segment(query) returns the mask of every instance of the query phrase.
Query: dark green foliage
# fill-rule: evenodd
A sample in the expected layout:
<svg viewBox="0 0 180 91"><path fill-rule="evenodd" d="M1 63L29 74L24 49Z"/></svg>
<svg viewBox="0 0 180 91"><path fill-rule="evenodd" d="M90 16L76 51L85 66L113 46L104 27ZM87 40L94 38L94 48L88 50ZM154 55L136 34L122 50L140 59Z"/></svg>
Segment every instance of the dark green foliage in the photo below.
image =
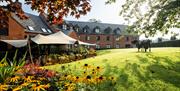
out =
<svg viewBox="0 0 180 91"><path fill-rule="evenodd" d="M0 62L0 83L4 82L6 78L11 77L13 74L14 76L15 71L17 70L25 64L26 52L24 55L22 59L18 60L16 59L18 55L17 54L18 51L16 51L14 57L12 61L11 60L7 60L7 57L8 53L7 51L4 57Z"/></svg>
<svg viewBox="0 0 180 91"><path fill-rule="evenodd" d="M153 47L180 47L180 40L175 40L171 41L166 41L157 43L153 43L152 46Z"/></svg>

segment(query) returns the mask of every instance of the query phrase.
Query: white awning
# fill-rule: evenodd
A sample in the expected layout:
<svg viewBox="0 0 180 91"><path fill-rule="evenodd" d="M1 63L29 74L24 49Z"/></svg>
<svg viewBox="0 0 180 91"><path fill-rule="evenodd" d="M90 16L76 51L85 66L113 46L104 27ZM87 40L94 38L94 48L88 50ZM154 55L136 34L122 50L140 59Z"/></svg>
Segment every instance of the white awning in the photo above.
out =
<svg viewBox="0 0 180 91"><path fill-rule="evenodd" d="M49 35L46 36L38 34L38 35L33 38L31 38L31 40L38 44L74 44L77 40L79 44L84 45L96 45L94 44L93 44L82 42L70 37L63 33L64 32L59 31L59 32Z"/></svg>
<svg viewBox="0 0 180 91"><path fill-rule="evenodd" d="M0 40L11 45L18 48L26 46L28 41L27 39L23 40Z"/></svg>
<svg viewBox="0 0 180 91"><path fill-rule="evenodd" d="M97 44L93 44L80 41L70 37L62 32L60 31L58 32L47 36L50 37L55 37L59 39L62 37L68 40L69 41L71 41L71 44L74 44L77 40L79 44L82 45L95 45Z"/></svg>

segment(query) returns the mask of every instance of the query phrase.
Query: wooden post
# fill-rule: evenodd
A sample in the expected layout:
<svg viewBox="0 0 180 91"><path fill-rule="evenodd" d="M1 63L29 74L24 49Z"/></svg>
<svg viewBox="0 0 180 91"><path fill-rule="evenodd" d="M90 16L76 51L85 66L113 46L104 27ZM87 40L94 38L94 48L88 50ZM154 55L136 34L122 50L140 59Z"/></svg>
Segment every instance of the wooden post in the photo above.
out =
<svg viewBox="0 0 180 91"><path fill-rule="evenodd" d="M30 58L31 63L34 64L31 51L30 38L28 34L28 47Z"/></svg>

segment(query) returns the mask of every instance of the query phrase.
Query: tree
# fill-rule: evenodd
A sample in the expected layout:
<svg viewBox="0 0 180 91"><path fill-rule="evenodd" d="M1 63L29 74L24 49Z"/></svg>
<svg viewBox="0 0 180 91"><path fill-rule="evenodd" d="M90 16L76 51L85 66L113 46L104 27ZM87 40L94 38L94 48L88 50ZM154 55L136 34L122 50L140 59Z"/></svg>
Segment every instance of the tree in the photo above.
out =
<svg viewBox="0 0 180 91"><path fill-rule="evenodd" d="M132 23L132 25L127 29L130 31L134 30L134 31L139 33L142 34L142 33L146 35L147 36L152 36L156 34L158 30L164 34L168 33L169 30L167 29L175 27L180 28L180 5L179 0L126 0L125 4L122 5L122 10L120 11L120 15L124 17L124 19ZM117 0L109 0L105 3L110 4L116 1ZM146 9L142 10L142 7L146 7Z"/></svg>
<svg viewBox="0 0 180 91"><path fill-rule="evenodd" d="M90 1L88 0L25 0L25 4L30 5L32 10L36 10L40 13L42 13L46 12L48 16L48 20L52 22L53 23L62 23L63 19L63 17L69 15L69 14L78 18L82 15L86 15L90 10L91 8ZM7 27L7 17L12 15L9 13L12 12L13 12L22 19L26 19L29 17L25 15L23 10L22 9L22 4L17 0L0 0L1 3L5 3L8 5L0 5L0 27ZM54 22L55 21L57 22Z"/></svg>

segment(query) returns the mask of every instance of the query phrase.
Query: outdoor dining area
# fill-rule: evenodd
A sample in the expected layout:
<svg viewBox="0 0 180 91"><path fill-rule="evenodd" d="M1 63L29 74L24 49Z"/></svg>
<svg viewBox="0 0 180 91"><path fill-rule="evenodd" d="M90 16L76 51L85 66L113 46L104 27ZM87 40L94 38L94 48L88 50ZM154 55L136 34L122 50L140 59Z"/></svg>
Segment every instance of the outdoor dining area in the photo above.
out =
<svg viewBox="0 0 180 91"><path fill-rule="evenodd" d="M27 53L26 58L27 60L37 62L38 59L39 64L43 65L48 64L60 63L64 63L78 60L83 59L89 57L95 56L96 55L95 50L88 46L94 46L97 44L93 44L80 41L70 37L63 33L63 32L60 31L53 34L47 35L43 35L39 34L34 37L30 38L29 35L26 39L20 40L0 40L2 42L8 45L4 45L7 46L11 46L11 49L7 48L7 50L3 51L2 50L0 54L1 60L8 51L8 57L9 59L13 59L14 55L18 55L17 58L22 58L22 56L26 53ZM18 50L17 54L14 53ZM0 48L0 49L4 49L2 48ZM2 45L1 47L3 47ZM53 62L54 61L56 62Z"/></svg>

